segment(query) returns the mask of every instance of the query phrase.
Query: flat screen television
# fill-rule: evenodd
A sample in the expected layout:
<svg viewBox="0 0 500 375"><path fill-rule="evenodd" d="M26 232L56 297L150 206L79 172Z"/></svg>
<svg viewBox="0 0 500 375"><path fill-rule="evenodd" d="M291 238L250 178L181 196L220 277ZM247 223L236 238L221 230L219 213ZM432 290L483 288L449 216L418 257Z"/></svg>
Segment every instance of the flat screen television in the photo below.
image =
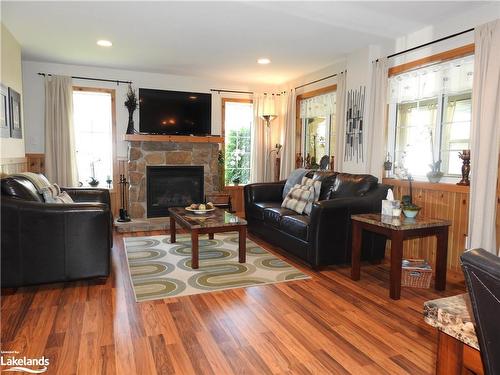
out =
<svg viewBox="0 0 500 375"><path fill-rule="evenodd" d="M211 94L175 91L170 91L139 88L139 129L141 133L175 135L211 135Z"/></svg>

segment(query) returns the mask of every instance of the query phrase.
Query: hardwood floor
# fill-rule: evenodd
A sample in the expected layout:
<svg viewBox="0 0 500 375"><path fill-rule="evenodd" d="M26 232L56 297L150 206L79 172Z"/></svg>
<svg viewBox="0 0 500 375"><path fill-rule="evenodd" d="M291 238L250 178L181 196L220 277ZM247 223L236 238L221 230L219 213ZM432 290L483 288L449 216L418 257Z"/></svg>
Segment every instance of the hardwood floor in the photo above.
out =
<svg viewBox="0 0 500 375"><path fill-rule="evenodd" d="M317 273L292 261L294 265L313 276L312 280L304 280L139 303L135 303L128 275L121 235L116 234L113 252L113 272L107 282L87 281L2 291L1 311L2 325L1 330L2 350L17 350L20 356L35 357L44 355L50 359L49 374L328 374L430 374L434 372L437 336L433 328L424 323L422 315L423 301L461 293L465 290L463 281L450 275L446 292L403 288L400 301L393 301L388 296L389 269L387 264L362 266L360 282L350 280L350 266L332 267ZM254 241L272 251L276 250L251 236Z"/></svg>

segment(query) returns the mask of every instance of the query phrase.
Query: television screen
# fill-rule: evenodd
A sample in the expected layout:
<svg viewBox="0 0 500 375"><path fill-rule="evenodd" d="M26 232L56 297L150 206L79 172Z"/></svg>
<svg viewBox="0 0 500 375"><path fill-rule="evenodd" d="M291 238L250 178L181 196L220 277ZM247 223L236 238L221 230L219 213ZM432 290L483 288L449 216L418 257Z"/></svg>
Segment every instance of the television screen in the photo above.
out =
<svg viewBox="0 0 500 375"><path fill-rule="evenodd" d="M211 94L174 91L169 91L139 88L139 128L141 133L157 134L180 135L211 135Z"/></svg>

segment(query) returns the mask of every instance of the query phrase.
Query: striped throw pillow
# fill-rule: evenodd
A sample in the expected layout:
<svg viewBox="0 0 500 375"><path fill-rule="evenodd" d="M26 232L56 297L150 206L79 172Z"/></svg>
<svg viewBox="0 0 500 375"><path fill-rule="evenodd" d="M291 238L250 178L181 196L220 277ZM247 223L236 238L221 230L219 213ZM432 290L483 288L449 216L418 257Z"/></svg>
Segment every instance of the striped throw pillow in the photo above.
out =
<svg viewBox="0 0 500 375"><path fill-rule="evenodd" d="M46 203L55 203L55 198L61 194L61 192L60 188L57 184L53 184L46 187L42 188L42 192L44 199Z"/></svg>
<svg viewBox="0 0 500 375"><path fill-rule="evenodd" d="M307 204L304 210L305 215L310 215L312 208L313 203L318 201L319 199L321 188L321 181L319 180L314 180L310 178L307 177L303 177L301 184L303 186L312 187L314 193L313 193L309 199Z"/></svg>
<svg viewBox="0 0 500 375"><path fill-rule="evenodd" d="M290 209L300 214L302 214L309 200L311 195L314 195L314 191L307 186L303 186L296 184L289 192L282 203L281 207Z"/></svg>

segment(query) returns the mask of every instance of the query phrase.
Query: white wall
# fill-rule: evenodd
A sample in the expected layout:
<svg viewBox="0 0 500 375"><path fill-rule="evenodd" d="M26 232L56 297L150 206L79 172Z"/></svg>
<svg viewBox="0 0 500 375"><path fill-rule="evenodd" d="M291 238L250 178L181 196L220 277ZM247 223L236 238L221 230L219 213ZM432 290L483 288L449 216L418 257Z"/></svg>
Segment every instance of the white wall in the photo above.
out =
<svg viewBox="0 0 500 375"><path fill-rule="evenodd" d="M202 92L209 93L211 89L229 89L247 91L264 90L264 87L253 87L212 79L205 79L196 77L180 76L121 70L95 67L59 64L44 62L23 61L23 78L25 115L26 153L44 153L44 94L43 77L36 73L40 72L65 75L102 78L106 79L131 80L135 89L141 88L152 88L170 90ZM105 82L81 80L74 79L74 85L78 86L112 88L116 90L117 152L117 157L127 157L127 142L122 140L126 130L128 121L128 112L124 105L127 85ZM221 93L213 93L212 100L212 134L221 134L221 97L249 97L244 95ZM138 129L138 111L135 111L134 118L136 129Z"/></svg>
<svg viewBox="0 0 500 375"><path fill-rule="evenodd" d="M24 128L22 139L14 138L0 138L0 154L1 158L16 158L25 156L25 132L23 110L23 96L22 77L21 54L21 47L17 41L5 26L1 23L1 64L0 79L2 84L7 87L11 87L16 91L21 94L21 123Z"/></svg>

